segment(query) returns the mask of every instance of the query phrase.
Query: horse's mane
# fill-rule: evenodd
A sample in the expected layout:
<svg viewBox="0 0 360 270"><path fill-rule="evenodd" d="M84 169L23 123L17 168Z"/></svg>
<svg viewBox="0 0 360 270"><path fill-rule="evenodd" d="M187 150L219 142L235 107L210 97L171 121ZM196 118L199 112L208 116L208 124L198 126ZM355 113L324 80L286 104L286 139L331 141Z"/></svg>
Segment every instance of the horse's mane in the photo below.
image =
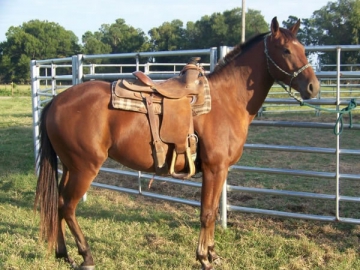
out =
<svg viewBox="0 0 360 270"><path fill-rule="evenodd" d="M214 74L216 73L222 69L230 62L245 52L255 44L256 44L261 41L263 41L265 36L269 34L269 32L268 32L256 35L249 39L244 43L239 44L234 47L230 52L226 54L224 58L220 60L215 68L215 70L210 74ZM293 32L286 30L288 29L280 28L281 33L283 34L286 39L292 39L297 38L291 33Z"/></svg>
<svg viewBox="0 0 360 270"><path fill-rule="evenodd" d="M255 44L263 40L265 35L269 34L267 33L263 33L254 36L243 43L241 43L235 46L230 52L226 54L224 58L220 60L212 73L212 74L216 73L222 69L230 62L236 58L250 48Z"/></svg>

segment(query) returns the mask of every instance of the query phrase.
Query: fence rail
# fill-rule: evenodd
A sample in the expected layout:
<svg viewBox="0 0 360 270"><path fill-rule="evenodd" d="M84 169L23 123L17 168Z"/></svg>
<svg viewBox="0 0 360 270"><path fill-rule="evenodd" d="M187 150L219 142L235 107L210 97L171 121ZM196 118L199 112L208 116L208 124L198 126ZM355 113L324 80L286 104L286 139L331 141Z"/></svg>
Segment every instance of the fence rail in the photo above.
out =
<svg viewBox="0 0 360 270"><path fill-rule="evenodd" d="M312 153L332 155L336 155L336 171L320 172L313 171L241 166L232 166L230 170L236 170L244 172L251 172L332 179L336 182L336 194L323 194L286 190L252 188L225 184L223 190L221 201L221 223L224 228L227 224L227 211L236 211L286 217L360 224L360 219L341 217L339 212L340 202L360 202L360 197L341 196L339 191L340 181L346 179L360 181L360 173L352 174L341 174L339 169L340 163L340 155L360 156L360 149L340 149L340 136L336 136L336 148L325 148L302 146L270 145L266 144L245 144L245 149L268 151L279 151ZM152 79L161 80L169 78L174 75L168 72L150 72L150 65L139 64L140 57L152 57L186 55L191 56L210 55L209 70L213 70L217 62L217 48L212 48L204 50L176 51L168 52L153 52L99 55L78 55L71 57L59 59L35 60L30 62L32 88L33 114L33 130L35 158L39 150L39 116L44 103L48 101L66 86L58 86L58 81L66 81L72 84L77 84L87 80L97 79L114 80L131 77L131 73L96 73L95 67L100 67L101 65L88 64L84 62L96 59L132 58L136 61L132 66L135 70L144 69ZM228 203L227 198L229 192L245 192L319 199L336 201L335 216L330 216L296 213L236 206ZM317 51L324 52L337 52L338 58L336 65L336 71L317 71L316 74L320 80L327 79L335 80L336 92L336 99L325 98L309 100L310 104L322 106L332 106L336 109L348 104L349 98L340 99L341 85L341 80L348 79L359 79L360 71L340 71L340 57L341 51L350 51L360 50L360 46L320 46L318 47L306 47L306 51L313 52ZM196 206L201 204L197 201L174 197L142 191L141 179L152 179L153 175L145 174L138 172L119 170L103 167L100 171L120 175L138 177L138 189L131 189L93 182L92 186L133 194L141 194L145 196ZM335 125L326 123L276 121L254 120L252 126L265 126L333 129ZM156 176L153 180L166 182L176 185L185 185L200 189L201 183L189 181L181 181L170 178ZM275 105L298 105L297 101L287 98L273 98L267 97L264 106ZM60 68L71 69L71 74L57 75L56 70ZM231 47L220 47L220 57L224 56ZM354 124L351 133L360 129L360 124ZM50 81L50 85L43 89L40 82L48 83ZM175 72L179 63L172 63ZM358 95L359 91L354 91L353 95ZM116 67L126 66L121 64ZM86 68L90 72L84 72ZM348 124L343 126L347 128Z"/></svg>

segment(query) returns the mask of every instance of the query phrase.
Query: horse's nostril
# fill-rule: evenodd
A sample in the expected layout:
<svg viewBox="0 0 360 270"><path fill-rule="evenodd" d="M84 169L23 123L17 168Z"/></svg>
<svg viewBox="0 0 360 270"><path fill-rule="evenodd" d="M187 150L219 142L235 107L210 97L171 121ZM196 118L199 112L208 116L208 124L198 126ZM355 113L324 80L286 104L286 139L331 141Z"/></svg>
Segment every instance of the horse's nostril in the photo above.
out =
<svg viewBox="0 0 360 270"><path fill-rule="evenodd" d="M311 93L313 93L314 90L313 85L311 82L308 87L308 91Z"/></svg>

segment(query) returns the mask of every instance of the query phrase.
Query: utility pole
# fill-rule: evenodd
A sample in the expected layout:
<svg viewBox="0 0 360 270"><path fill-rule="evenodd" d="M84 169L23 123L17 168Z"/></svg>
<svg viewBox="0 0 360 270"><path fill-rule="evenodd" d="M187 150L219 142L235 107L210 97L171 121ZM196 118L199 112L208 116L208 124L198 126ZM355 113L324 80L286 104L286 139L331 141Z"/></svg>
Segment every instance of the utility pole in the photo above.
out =
<svg viewBox="0 0 360 270"><path fill-rule="evenodd" d="M242 0L242 26L241 41L243 44L245 41L245 0Z"/></svg>

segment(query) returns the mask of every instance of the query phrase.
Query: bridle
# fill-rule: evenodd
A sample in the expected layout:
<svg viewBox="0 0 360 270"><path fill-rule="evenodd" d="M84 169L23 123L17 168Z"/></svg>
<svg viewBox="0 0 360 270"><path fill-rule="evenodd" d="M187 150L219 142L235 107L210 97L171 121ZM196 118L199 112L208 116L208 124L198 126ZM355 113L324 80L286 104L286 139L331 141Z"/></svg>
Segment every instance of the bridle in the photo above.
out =
<svg viewBox="0 0 360 270"><path fill-rule="evenodd" d="M265 46L264 52L266 56L267 62L267 68L270 75L275 81L277 83L284 88L287 93L292 97L300 102L303 102L303 99L297 96L291 91L291 87L292 81L295 78L303 71L307 68L311 66L310 63L307 64L302 67L297 71L293 72L292 74L283 70L284 69L280 68L270 56L268 52L267 45L267 37L271 36L271 34L269 34L264 36L264 48ZM273 65L280 71L285 74L291 77L289 86L288 90L285 83L274 78L270 71L269 60L270 60Z"/></svg>

